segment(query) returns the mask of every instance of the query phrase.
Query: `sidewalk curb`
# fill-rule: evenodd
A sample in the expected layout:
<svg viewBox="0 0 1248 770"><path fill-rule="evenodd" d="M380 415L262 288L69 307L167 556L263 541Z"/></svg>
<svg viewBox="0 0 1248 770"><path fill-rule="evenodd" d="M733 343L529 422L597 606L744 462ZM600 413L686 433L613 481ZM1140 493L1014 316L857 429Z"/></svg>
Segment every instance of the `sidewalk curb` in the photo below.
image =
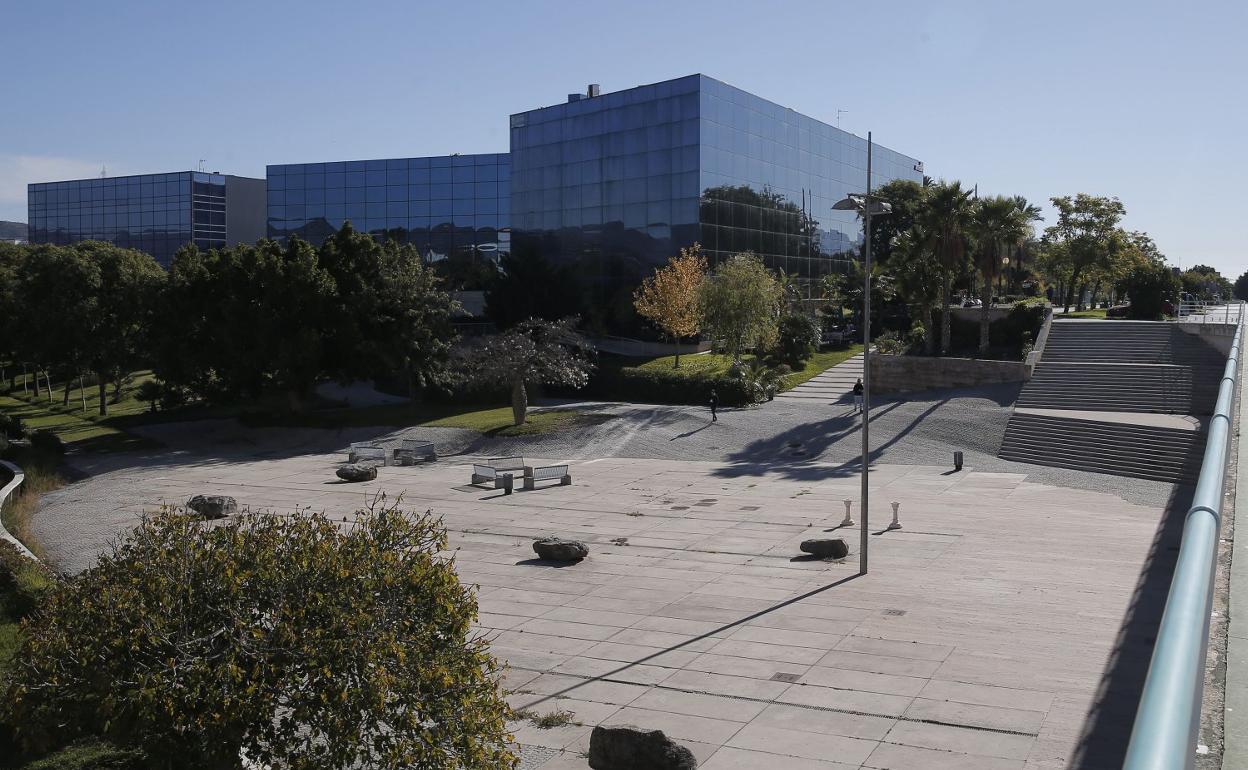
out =
<svg viewBox="0 0 1248 770"><path fill-rule="evenodd" d="M1224 695L1223 729L1224 733L1223 770L1248 770L1248 494L1241 495L1237 492L1233 511L1235 530L1230 568L1228 606L1229 614ZM1248 453L1241 442L1236 467L1236 489L1240 479L1248 479ZM1244 409L1241 401L1237 429L1241 441L1248 433L1248 409ZM1241 400L1245 391L1242 376L1248 370L1248 366L1241 364Z"/></svg>

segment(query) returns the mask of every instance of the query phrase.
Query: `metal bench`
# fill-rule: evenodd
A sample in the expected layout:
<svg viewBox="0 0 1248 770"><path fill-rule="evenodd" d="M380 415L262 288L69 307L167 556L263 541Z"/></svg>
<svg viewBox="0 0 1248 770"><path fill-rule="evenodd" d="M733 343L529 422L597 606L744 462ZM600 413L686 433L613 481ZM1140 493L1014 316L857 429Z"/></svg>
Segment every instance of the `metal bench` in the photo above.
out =
<svg viewBox="0 0 1248 770"><path fill-rule="evenodd" d="M524 490L534 490L537 481L548 481L558 479L561 485L571 485L569 466L565 465L541 466L526 466L523 486Z"/></svg>
<svg viewBox="0 0 1248 770"><path fill-rule="evenodd" d="M501 477L505 474L525 471L525 467L523 457L513 456L514 457L490 458L485 464L473 464L472 484L493 484L495 488L501 488Z"/></svg>
<svg viewBox="0 0 1248 770"><path fill-rule="evenodd" d="M387 465L387 450L383 447L377 445L364 443L352 443L349 448L348 459L349 463L374 462L381 465Z"/></svg>
<svg viewBox="0 0 1248 770"><path fill-rule="evenodd" d="M403 439L400 446L392 450L392 464L398 466L415 464L418 460L434 461L437 457L435 445L431 442L408 439Z"/></svg>

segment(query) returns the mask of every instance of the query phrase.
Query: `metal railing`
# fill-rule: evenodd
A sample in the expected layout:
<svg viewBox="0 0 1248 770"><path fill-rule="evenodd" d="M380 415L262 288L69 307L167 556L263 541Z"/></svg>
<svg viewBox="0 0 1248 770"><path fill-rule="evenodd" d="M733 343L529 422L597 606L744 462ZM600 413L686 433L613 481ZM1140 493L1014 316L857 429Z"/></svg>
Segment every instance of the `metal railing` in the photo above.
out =
<svg viewBox="0 0 1248 770"><path fill-rule="evenodd" d="M1223 325L1238 325L1243 317L1243 302L1228 303L1205 301L1190 301L1181 303L1176 309L1176 320L1184 322Z"/></svg>
<svg viewBox="0 0 1248 770"><path fill-rule="evenodd" d="M1205 668L1221 518L1223 492L1233 430L1231 422L1237 395L1240 349L1243 332L1242 324L1236 330L1219 389L1214 413L1209 424L1206 446L1192 504L1186 515L1179 553L1132 732L1123 770L1175 770L1194 767L1199 731Z"/></svg>

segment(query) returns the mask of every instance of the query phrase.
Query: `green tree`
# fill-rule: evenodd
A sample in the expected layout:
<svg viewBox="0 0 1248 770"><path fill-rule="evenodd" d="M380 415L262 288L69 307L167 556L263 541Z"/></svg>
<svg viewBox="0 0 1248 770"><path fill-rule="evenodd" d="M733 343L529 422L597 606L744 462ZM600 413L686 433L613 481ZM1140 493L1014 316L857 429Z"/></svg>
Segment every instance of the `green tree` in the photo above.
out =
<svg viewBox="0 0 1248 770"><path fill-rule="evenodd" d="M18 363L18 342L21 326L21 309L18 281L21 266L29 247L0 241L0 380L5 379L7 374L12 385Z"/></svg>
<svg viewBox="0 0 1248 770"><path fill-rule="evenodd" d="M969 228L975 247L975 261L981 280L981 300L979 353L985 356L989 346L990 309L992 302L994 282L1004 267L1003 263L1030 231L1030 222L1024 199L1021 206L1018 199L1004 196L993 196L975 200Z"/></svg>
<svg viewBox="0 0 1248 770"><path fill-rule="evenodd" d="M344 382L359 379L402 375L410 395L441 377L456 334L450 320L456 305L435 273L425 266L416 247L390 240L380 244L370 235L358 231L348 222L332 237L324 242L317 255L317 265L333 279L331 322L324 326L325 374Z"/></svg>
<svg viewBox="0 0 1248 770"><path fill-rule="evenodd" d="M155 370L164 381L210 399L259 398L267 389L285 393L291 409L301 409L319 376L326 370L325 342L341 315L333 277L319 266L317 252L306 242L292 236L285 246L269 240L202 252L190 245L179 251L170 268L154 328L157 336Z"/></svg>
<svg viewBox="0 0 1248 770"><path fill-rule="evenodd" d="M1180 279L1182 284L1182 290L1199 300L1210 301L1216 299L1225 300L1231 295L1233 288L1229 281L1223 277L1217 269L1206 265L1197 265L1181 273Z"/></svg>
<svg viewBox="0 0 1248 770"><path fill-rule="evenodd" d="M507 708L496 687L498 668L482 638L473 635L476 597L460 583L450 560L440 555L447 548L446 530L432 514L413 515L391 505L358 512L354 526L342 529L323 514L245 514L217 527L168 509L149 518L87 571L58 585L35 616L9 677L5 716L34 747L91 735L144 751L155 768L238 768L242 756L260 765L307 769L331 767L438 768L513 767L516 761L505 745Z"/></svg>
<svg viewBox="0 0 1248 770"><path fill-rule="evenodd" d="M704 327L718 347L732 356L734 362L739 362L744 351L752 348L760 350L771 346L777 334L777 325L782 299L782 290L776 279L755 254L742 253L733 256L717 265L711 278L703 284L699 300Z"/></svg>
<svg viewBox="0 0 1248 770"><path fill-rule="evenodd" d="M1234 281L1233 291L1233 295L1236 299L1243 300L1248 300L1248 270Z"/></svg>
<svg viewBox="0 0 1248 770"><path fill-rule="evenodd" d="M364 372L375 378L400 373L407 385L409 397L414 398L418 390L445 379L449 354L458 335L450 320L458 305L442 287L441 279L425 266L415 247L387 244L382 260L379 315L372 330L377 336L376 356Z"/></svg>
<svg viewBox="0 0 1248 770"><path fill-rule="evenodd" d="M152 257L146 253L101 242L84 242L71 247L93 264L98 278L92 286L94 312L83 329L90 369L96 374L99 400L99 415L107 415L108 401L106 394L107 383L113 382L118 396L122 380L146 358L149 349L147 332L150 327L152 309L164 280L164 272Z"/></svg>
<svg viewBox="0 0 1248 770"><path fill-rule="evenodd" d="M881 199L888 202L892 208L890 215L873 218L872 225L872 251L873 261L878 261L883 264L890 264L899 239L912 228L924 212L930 187L911 180L895 179L881 186L872 193Z"/></svg>
<svg viewBox="0 0 1248 770"><path fill-rule="evenodd" d="M18 312L24 321L23 330L16 341L20 358L36 364L36 383L38 383L38 369L59 371L71 378L89 367L91 334L99 308L100 270L79 248L48 245L40 245L31 249L21 264L18 276ZM48 398L52 397L48 381Z"/></svg>
<svg viewBox="0 0 1248 770"><path fill-rule="evenodd" d="M1114 253L1122 245L1118 225L1125 214L1125 207L1117 198L1096 196L1080 193L1075 196L1061 196L1051 198L1052 205L1058 210L1058 221L1046 229L1044 238L1047 243L1060 247L1063 260L1053 263L1065 269L1060 277L1066 285L1064 304L1066 312L1075 300L1075 293L1079 290L1078 309L1082 309L1083 288L1088 274L1098 270L1108 270Z"/></svg>
<svg viewBox="0 0 1248 770"><path fill-rule="evenodd" d="M1180 286L1179 281L1174 275L1172 270L1163 263L1144 259L1135 262L1118 280L1116 289L1130 298L1129 317L1138 320L1159 320L1163 314L1164 303L1177 301Z"/></svg>
<svg viewBox="0 0 1248 770"><path fill-rule="evenodd" d="M963 189L959 181L947 182L942 180L931 187L927 194L926 203L920 221L929 240L928 246L934 254L941 273L941 355L949 354L951 342L951 327L950 308L953 282L965 271L968 245L967 231L970 225L972 212L971 192Z"/></svg>
<svg viewBox="0 0 1248 770"><path fill-rule="evenodd" d="M459 351L459 373L463 380L480 384L509 387L511 392L514 424L518 426L525 422L528 405L527 384L538 384L583 387L594 367L594 350L585 338L575 331L576 318L569 318L554 322L533 318L521 322L505 332L469 340Z"/></svg>
<svg viewBox="0 0 1248 770"><path fill-rule="evenodd" d="M790 312L782 316L779 323L776 347L776 354L785 363L794 368L800 368L817 350L821 335L818 322L809 314L797 312Z"/></svg>
<svg viewBox="0 0 1248 770"><path fill-rule="evenodd" d="M934 312L941 304L944 273L932 247L933 239L921 223L916 223L898 237L893 247L896 258L890 261L897 271L896 277L897 293L907 305L911 318L920 320L923 327L925 354L932 355L935 351L936 335L932 320Z"/></svg>

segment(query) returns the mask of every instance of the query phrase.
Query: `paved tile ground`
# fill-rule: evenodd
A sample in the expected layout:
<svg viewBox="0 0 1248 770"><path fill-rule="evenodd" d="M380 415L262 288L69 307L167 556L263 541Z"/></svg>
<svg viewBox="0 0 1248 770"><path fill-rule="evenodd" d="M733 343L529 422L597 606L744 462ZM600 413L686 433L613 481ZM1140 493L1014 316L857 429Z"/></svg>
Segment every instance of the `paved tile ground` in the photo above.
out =
<svg viewBox="0 0 1248 770"><path fill-rule="evenodd" d="M805 402L814 401L830 404L851 403L852 389L857 380L863 376L864 366L864 357L861 353L828 369L792 390L777 395L776 398L781 401Z"/></svg>
<svg viewBox="0 0 1248 770"><path fill-rule="evenodd" d="M376 492L401 493L412 508L431 509L445 517L461 577L479 586L480 628L510 667L506 680L512 705L542 712L571 711L576 723L550 729L518 722L514 732L533 768L584 768L589 731L595 723L628 723L661 728L693 750L707 770L766 768L978 769L1112 767L1114 751L1096 741L1119 740L1131 708L1110 705L1125 683L1113 676L1124 657L1149 653L1120 642L1124 621L1139 601L1141 574L1153 551L1163 511L1106 494L1032 483L1023 474L884 464L872 469L871 574L857 575L858 528L840 528L844 498L857 498L858 478L841 464L807 462L798 476L774 464L620 458L588 459L573 464L574 483L510 495L468 486L468 457L418 468L382 468L377 481L353 486L332 482L339 454L309 454L268 460L214 460L109 473L65 489L40 514L40 528L68 528L111 475L124 474L125 484L109 487L110 505L90 506L99 515L114 516L119 530L143 508L209 491L236 496L241 504L287 511L305 504L347 517ZM592 545L590 558L561 568L534 560L530 540L548 533L576 537ZM801 558L797 544L811 536L845 536L852 556L842 563ZM903 529L885 532L887 501L900 501Z"/></svg>

